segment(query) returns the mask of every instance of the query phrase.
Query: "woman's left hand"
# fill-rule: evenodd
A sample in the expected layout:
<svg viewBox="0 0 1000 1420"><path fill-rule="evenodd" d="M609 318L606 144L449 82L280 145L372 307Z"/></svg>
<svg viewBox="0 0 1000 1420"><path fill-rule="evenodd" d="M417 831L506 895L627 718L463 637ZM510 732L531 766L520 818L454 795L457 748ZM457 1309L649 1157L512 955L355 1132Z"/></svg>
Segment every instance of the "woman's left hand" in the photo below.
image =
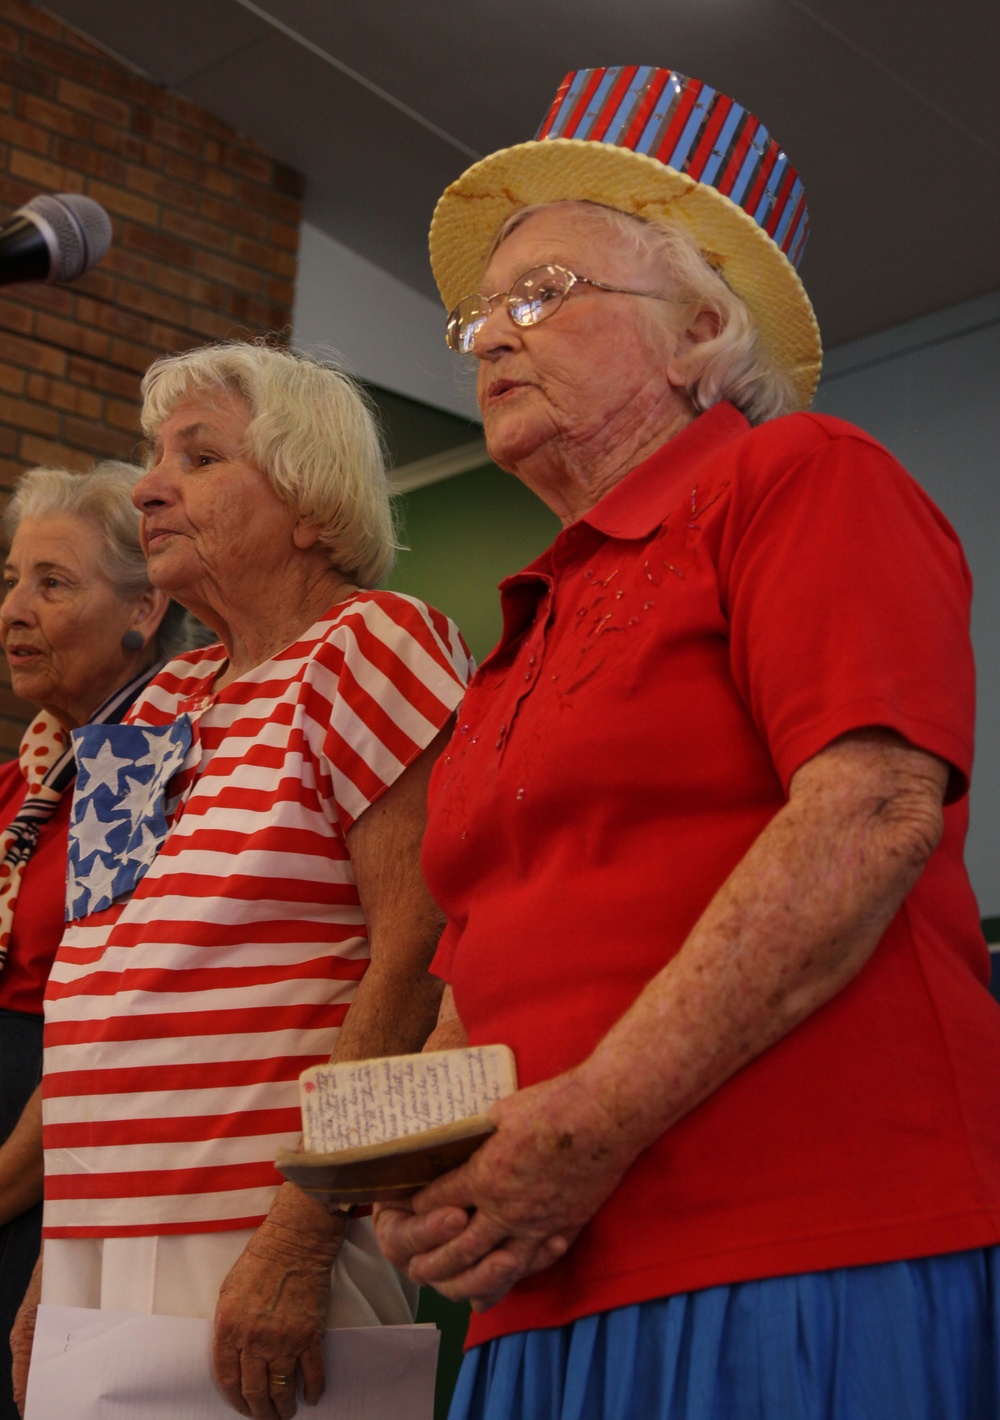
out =
<svg viewBox="0 0 1000 1420"><path fill-rule="evenodd" d="M414 1196L408 1207L382 1206L376 1210L376 1233L382 1250L416 1282L431 1284L447 1298L470 1301L475 1310L484 1310L501 1299L515 1283L557 1262L617 1185L637 1153L577 1069L513 1094L488 1111L498 1128L465 1165L445 1175Z"/></svg>
<svg viewBox="0 0 1000 1420"><path fill-rule="evenodd" d="M280 1189L274 1205L223 1283L216 1311L213 1359L217 1379L230 1404L241 1414L259 1420L289 1420L296 1412L297 1370L301 1369L305 1401L314 1405L323 1393L325 1382L322 1342L328 1308L331 1271L346 1230L346 1222L329 1216L323 1208L287 1183Z"/></svg>

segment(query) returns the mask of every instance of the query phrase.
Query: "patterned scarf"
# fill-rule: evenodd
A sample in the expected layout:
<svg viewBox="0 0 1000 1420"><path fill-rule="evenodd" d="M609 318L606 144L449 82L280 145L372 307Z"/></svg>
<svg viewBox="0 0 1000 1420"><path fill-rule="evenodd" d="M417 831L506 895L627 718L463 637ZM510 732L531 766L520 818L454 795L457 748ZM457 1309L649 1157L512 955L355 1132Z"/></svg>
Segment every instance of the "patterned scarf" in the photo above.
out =
<svg viewBox="0 0 1000 1420"><path fill-rule="evenodd" d="M46 711L42 710L28 726L20 745L19 763L27 785L26 796L16 816L0 834L0 972L3 968L10 942L15 909L25 865L35 851L42 828L55 811L64 793L73 783L76 773L76 760L69 733ZM133 702L166 662L160 662L145 670L114 692L92 716L90 723L119 723Z"/></svg>

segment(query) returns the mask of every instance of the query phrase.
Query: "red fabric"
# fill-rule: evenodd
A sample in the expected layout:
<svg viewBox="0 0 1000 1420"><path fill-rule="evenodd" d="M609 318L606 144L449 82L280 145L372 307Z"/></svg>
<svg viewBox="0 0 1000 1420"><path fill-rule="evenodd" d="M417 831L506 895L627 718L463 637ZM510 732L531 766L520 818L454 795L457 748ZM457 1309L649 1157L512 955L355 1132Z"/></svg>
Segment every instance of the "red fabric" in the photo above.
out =
<svg viewBox="0 0 1000 1420"><path fill-rule="evenodd" d="M581 1061L685 938L707 903L783 802L793 772L838 735L866 725L887 726L953 765L944 839L870 963L833 1002L743 1071L642 1155L563 1261L472 1321L470 1344L647 1298L750 1278L958 1250L1000 1240L1000 1120L993 1083L1000 1074L1000 1013L985 987L989 963L962 857L974 717L968 573L954 533L923 493L880 445L841 421L800 414L752 429L730 405L704 414L625 479L527 570L504 583L504 637L467 692L456 733L433 778L424 871L449 920L433 968L450 982L471 1043L508 1042L525 1086Z"/></svg>
<svg viewBox="0 0 1000 1420"><path fill-rule="evenodd" d="M68 827L73 791L67 790L53 815L42 827L36 849L24 868L7 959L0 976L0 1008L41 1016L45 987L53 959L65 928L64 916ZM23 804L27 786L17 760L0 767L0 827L7 827Z"/></svg>

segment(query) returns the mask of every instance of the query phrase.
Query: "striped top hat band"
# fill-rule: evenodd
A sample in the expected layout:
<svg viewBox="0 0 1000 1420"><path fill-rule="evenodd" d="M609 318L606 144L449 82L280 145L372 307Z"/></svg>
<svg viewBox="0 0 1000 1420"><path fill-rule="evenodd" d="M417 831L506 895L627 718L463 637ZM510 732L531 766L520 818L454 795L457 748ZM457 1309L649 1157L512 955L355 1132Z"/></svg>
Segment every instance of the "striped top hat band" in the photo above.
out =
<svg viewBox="0 0 1000 1420"><path fill-rule="evenodd" d="M535 139L565 138L611 144L653 158L700 183L711 186L749 215L797 269L804 250L810 224L802 183L784 153L761 122L734 101L700 81L673 71L645 66L618 66L572 71L564 79Z"/></svg>

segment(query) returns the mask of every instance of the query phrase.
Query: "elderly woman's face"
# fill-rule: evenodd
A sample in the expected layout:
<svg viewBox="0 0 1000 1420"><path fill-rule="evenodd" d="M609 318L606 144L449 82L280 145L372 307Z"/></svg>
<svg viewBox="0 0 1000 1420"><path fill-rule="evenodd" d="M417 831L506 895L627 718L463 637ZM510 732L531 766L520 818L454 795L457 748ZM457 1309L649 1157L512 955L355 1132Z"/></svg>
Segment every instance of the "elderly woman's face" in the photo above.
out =
<svg viewBox="0 0 1000 1420"><path fill-rule="evenodd" d="M15 694L52 712L67 729L86 723L93 711L131 672L132 660L122 649L121 638L132 623L136 604L120 601L101 567L101 533L87 520L69 515L21 519L4 568L5 597L0 608L0 630Z"/></svg>
<svg viewBox="0 0 1000 1420"><path fill-rule="evenodd" d="M573 290L556 313L535 327L518 328L499 301L476 337L473 353L478 359L477 393L489 450L495 462L516 472L518 464L553 443L553 448L573 446L583 449L609 431L619 440L663 417L666 423L684 406L668 377L668 362L677 340L667 323L674 308L666 305L654 316L638 296L603 292L582 285ZM527 218L497 249L477 289L484 293L506 292L518 277L535 267L553 262L579 275L636 292L662 290L645 259L626 250L619 236L601 220L569 205L553 207Z"/></svg>
<svg viewBox="0 0 1000 1420"><path fill-rule="evenodd" d="M151 582L215 625L234 606L238 607L270 576L278 577L291 548L297 515L275 492L267 477L244 457L241 450L251 411L241 398L222 396L216 399L192 399L177 406L162 424L155 440L153 466L134 488L133 500L142 514L141 531Z"/></svg>

